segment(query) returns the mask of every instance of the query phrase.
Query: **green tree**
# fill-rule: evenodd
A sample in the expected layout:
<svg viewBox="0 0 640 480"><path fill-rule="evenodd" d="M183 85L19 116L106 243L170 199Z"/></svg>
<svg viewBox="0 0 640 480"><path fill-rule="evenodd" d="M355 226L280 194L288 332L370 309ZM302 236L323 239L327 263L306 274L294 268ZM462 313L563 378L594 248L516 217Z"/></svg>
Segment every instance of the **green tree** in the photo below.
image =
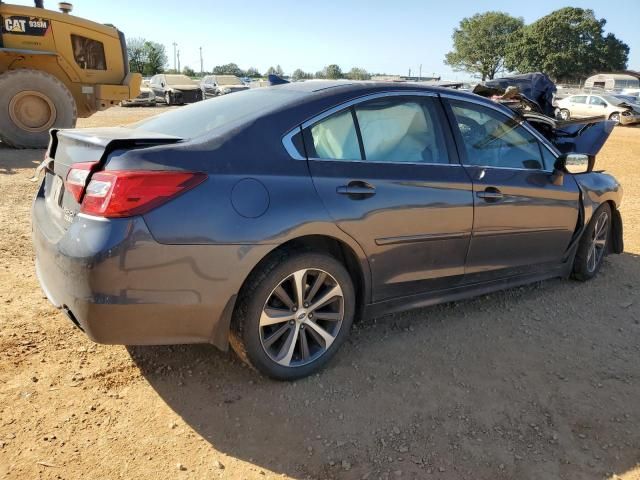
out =
<svg viewBox="0 0 640 480"><path fill-rule="evenodd" d="M292 76L292 80L297 81L302 80L311 79L313 78L313 74L306 72L305 72L301 69L297 69L293 72Z"/></svg>
<svg viewBox="0 0 640 480"><path fill-rule="evenodd" d="M265 75L276 75L282 77L284 74L282 67L278 64L275 68L272 66L268 69Z"/></svg>
<svg viewBox="0 0 640 480"><path fill-rule="evenodd" d="M230 64L221 65L214 67L213 72L214 75L234 75L239 77L244 76L244 72L242 70L237 64L233 63L228 63Z"/></svg>
<svg viewBox="0 0 640 480"><path fill-rule="evenodd" d="M151 76L163 72L168 61L164 45L150 41L146 41L144 45L146 54L146 62L142 72L144 76Z"/></svg>
<svg viewBox="0 0 640 480"><path fill-rule="evenodd" d="M503 68L508 46L518 34L524 24L523 19L514 17L502 12L490 11L463 19L453 33L453 50L446 54L444 63L451 66L455 71L464 71L475 74L479 74L483 80L494 78L497 72Z"/></svg>
<svg viewBox="0 0 640 480"><path fill-rule="evenodd" d="M164 68L168 61L164 45L141 38L133 38L128 40L127 47L130 71L149 76L164 72Z"/></svg>
<svg viewBox="0 0 640 480"><path fill-rule="evenodd" d="M565 7L552 13L523 28L520 35L508 49L507 62L509 68L522 72L541 71L547 74L556 81L577 80L598 71L614 71L626 69L630 47L611 34L604 35L605 19L597 19L593 11L588 9Z"/></svg>
<svg viewBox="0 0 640 480"><path fill-rule="evenodd" d="M340 79L344 77L343 73L341 69L338 65L334 64L333 64L326 66L323 71L324 78L331 79Z"/></svg>
<svg viewBox="0 0 640 480"><path fill-rule="evenodd" d="M127 40L127 49L129 64L130 71L137 73L142 73L144 69L144 65L146 61L146 54L144 46L146 41L142 38L131 38Z"/></svg>
<svg viewBox="0 0 640 480"><path fill-rule="evenodd" d="M196 76L196 72L190 67L188 66L184 66L182 72L185 75L190 77L194 77Z"/></svg>
<svg viewBox="0 0 640 480"><path fill-rule="evenodd" d="M366 70L361 68L353 67L346 75L348 79L355 80L368 80L372 77L371 76Z"/></svg>
<svg viewBox="0 0 640 480"><path fill-rule="evenodd" d="M257 68L253 67L250 67L244 72L245 76L252 78L256 78L261 77L261 75Z"/></svg>

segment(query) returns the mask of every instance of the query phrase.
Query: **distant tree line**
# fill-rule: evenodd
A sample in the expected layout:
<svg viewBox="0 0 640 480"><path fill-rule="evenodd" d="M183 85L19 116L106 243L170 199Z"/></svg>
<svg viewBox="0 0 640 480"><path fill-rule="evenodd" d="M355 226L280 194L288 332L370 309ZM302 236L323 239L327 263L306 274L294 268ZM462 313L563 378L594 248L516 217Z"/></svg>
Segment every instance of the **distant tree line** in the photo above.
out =
<svg viewBox="0 0 640 480"><path fill-rule="evenodd" d="M273 74L283 77L285 76L283 68L279 65L269 67L263 76L255 66L244 70L235 63L231 63L215 66L211 71L197 72L189 66L185 65L180 72L166 68L168 60L164 45L141 38L133 38L128 41L128 52L130 71L140 73L145 76L150 76L160 73L182 73L191 77L198 76L201 72L204 76L208 74L221 75L234 75L238 77L259 78ZM339 65L332 64L315 73L306 72L301 69L296 69L291 76L292 80L296 81L316 78L321 79L339 79L368 80L372 76L364 69L355 67L347 72L343 72Z"/></svg>
<svg viewBox="0 0 640 480"><path fill-rule="evenodd" d="M462 20L453 33L453 50L445 56L445 63L456 70L478 75L484 80L494 78L498 73L507 71L521 73L540 71L547 74L556 81L575 81L600 71L619 71L627 68L629 46L610 33L604 34L606 19L597 19L593 10L567 7L555 11L528 25L520 18L513 17L505 13L492 11L478 14Z"/></svg>

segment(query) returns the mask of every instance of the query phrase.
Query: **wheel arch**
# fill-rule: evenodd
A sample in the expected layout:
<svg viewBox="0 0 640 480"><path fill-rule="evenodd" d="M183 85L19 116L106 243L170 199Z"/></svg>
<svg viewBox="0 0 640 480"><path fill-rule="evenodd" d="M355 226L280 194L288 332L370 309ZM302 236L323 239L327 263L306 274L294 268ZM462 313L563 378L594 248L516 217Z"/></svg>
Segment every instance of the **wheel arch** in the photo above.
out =
<svg viewBox="0 0 640 480"><path fill-rule="evenodd" d="M253 275L260 270L265 263L271 260L275 256L281 255L285 252L300 251L324 252L333 256L343 263L351 276L356 294L356 320L362 315L365 305L371 302L371 275L369 265L364 253L355 242L324 234L307 234L290 239L272 249L249 271L238 290L238 294L233 296L226 305L222 317L211 342L219 348L227 351L228 345L228 336L235 310L238 306L237 299Z"/></svg>

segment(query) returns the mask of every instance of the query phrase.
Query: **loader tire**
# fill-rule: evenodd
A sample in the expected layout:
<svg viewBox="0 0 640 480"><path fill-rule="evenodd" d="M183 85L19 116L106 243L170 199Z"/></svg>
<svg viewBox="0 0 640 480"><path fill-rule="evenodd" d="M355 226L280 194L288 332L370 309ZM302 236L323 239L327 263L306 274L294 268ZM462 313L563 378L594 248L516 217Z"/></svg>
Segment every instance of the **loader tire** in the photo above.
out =
<svg viewBox="0 0 640 480"><path fill-rule="evenodd" d="M54 128L75 128L77 117L77 110L75 101L71 93L63 83L53 76L45 72L28 69L18 69L5 72L0 75L0 140L9 146L16 148L46 148L49 141L49 129Z"/></svg>

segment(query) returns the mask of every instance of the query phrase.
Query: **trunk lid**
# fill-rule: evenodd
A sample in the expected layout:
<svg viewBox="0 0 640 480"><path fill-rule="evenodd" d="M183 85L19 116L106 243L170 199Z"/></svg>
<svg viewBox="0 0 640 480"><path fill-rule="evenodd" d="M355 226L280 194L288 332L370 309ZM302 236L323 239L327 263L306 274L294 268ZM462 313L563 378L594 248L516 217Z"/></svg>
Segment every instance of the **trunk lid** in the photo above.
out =
<svg viewBox="0 0 640 480"><path fill-rule="evenodd" d="M45 170L45 199L47 212L52 221L59 229L66 230L80 209L80 204L69 190L64 187L67 177L74 164L89 162L96 162L93 172L101 169L110 153L122 149L142 148L179 142L182 138L129 128L117 127L113 128L58 130L52 130L50 145L42 165Z"/></svg>

